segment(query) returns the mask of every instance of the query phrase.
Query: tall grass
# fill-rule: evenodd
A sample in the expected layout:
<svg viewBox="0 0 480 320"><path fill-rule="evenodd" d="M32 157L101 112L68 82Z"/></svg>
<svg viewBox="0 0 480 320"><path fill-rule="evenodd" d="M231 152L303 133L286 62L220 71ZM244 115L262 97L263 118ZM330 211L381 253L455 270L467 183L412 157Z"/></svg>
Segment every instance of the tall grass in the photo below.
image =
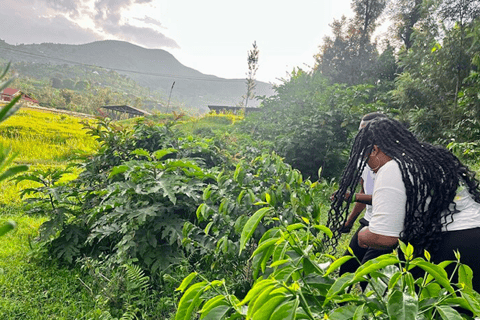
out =
<svg viewBox="0 0 480 320"><path fill-rule="evenodd" d="M74 155L77 150L81 150L85 152L92 152L97 146L96 141L91 137L87 135L83 129L84 125L80 121L80 119L66 115L59 115L42 111L22 109L0 125L0 143L11 146L14 152L18 153L16 160L17 162L37 164L42 163L46 163L55 164L64 162Z"/></svg>

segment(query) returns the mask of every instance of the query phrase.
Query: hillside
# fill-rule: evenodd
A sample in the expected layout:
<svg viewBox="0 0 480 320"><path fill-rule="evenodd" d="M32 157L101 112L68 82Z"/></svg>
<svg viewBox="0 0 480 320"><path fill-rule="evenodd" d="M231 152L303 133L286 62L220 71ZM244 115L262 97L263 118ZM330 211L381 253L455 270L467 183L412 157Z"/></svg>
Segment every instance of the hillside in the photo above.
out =
<svg viewBox="0 0 480 320"><path fill-rule="evenodd" d="M224 79L211 75L207 75L183 65L172 55L166 51L158 49L147 49L127 42L108 40L79 45L72 45L47 43L26 45L12 45L0 41L0 57L13 62L24 62L29 63L29 71L32 72L47 65L55 67L61 75L63 66L80 65L86 65L115 70L119 73L127 76L135 81L140 85L159 92L164 96L168 96L173 83L175 83L172 93L172 98L184 103L188 106L205 109L208 104L217 104L234 105L240 101L242 96L245 92L245 79ZM257 82L256 94L261 95L272 95L271 85L263 82Z"/></svg>

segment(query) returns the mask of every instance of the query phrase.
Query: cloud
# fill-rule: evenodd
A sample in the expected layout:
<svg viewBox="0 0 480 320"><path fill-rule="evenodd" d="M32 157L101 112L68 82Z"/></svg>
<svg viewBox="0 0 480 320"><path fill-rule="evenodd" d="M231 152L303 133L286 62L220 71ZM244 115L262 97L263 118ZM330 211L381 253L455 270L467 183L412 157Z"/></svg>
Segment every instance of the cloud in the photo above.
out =
<svg viewBox="0 0 480 320"><path fill-rule="evenodd" d="M121 17L122 10L128 10L133 3L145 4L153 2L150 0L137 0L133 2L130 0L100 0L95 3L94 21L96 26L104 31L105 33L110 34L124 40L132 42L149 47L161 47L180 48L176 41L166 36L162 33L152 28L140 27L127 23L122 24ZM160 21L145 17L143 20L161 27Z"/></svg>
<svg viewBox="0 0 480 320"><path fill-rule="evenodd" d="M2 21L2 29L9 31L2 35L2 39L11 44L30 43L40 43L44 42L74 44L82 44L99 40L97 35L92 30L80 28L80 27L63 16L45 17L37 17L34 19L29 15L14 14L0 11L0 21Z"/></svg>
<svg viewBox="0 0 480 320"><path fill-rule="evenodd" d="M46 5L50 8L51 8L58 11L70 14L72 14L72 16L78 16L80 7L82 7L82 2L77 0L44 0Z"/></svg>
<svg viewBox="0 0 480 320"><path fill-rule="evenodd" d="M103 27L104 30L111 34L115 35L120 38L127 41L132 42L143 45L147 47L159 47L180 48L178 44L172 39L167 37L163 34L153 29L134 26L129 24L119 25L113 25L105 24Z"/></svg>
<svg viewBox="0 0 480 320"><path fill-rule="evenodd" d="M147 24L152 24L157 26L160 27L164 28L161 22L157 20L150 17L145 16L144 18L133 18L136 20L143 22Z"/></svg>
<svg viewBox="0 0 480 320"><path fill-rule="evenodd" d="M8 43L37 43L46 42L76 44L86 43L99 40L116 38L147 47L162 48L160 47L179 48L176 42L158 30L162 26L160 22L151 18L137 19L152 26L138 27L122 20L122 13L130 9L134 4L141 5L148 5L155 0L96 0L93 7L88 0L2 0L2 9L0 13L0 21L2 21L2 29L9 31L3 33L0 37Z"/></svg>

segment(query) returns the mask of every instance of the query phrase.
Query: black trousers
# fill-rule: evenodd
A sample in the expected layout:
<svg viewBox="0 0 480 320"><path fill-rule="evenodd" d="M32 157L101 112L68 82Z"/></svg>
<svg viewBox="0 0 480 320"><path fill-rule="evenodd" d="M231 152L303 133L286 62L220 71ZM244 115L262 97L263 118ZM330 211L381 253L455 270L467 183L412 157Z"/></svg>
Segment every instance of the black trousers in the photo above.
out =
<svg viewBox="0 0 480 320"><path fill-rule="evenodd" d="M440 242L438 251L432 254L432 261L437 264L446 260L456 260L454 251L458 251L460 254L460 261L461 263L469 266L473 272L473 277L472 284L475 291L480 292L480 228L473 228L462 230L445 232L442 234L442 238ZM454 269L454 264L452 263L445 269L450 276ZM455 273L452 283L458 283L457 276Z"/></svg>
<svg viewBox="0 0 480 320"><path fill-rule="evenodd" d="M358 234L360 230L369 225L369 222L363 218L359 220L360 225L355 233L352 238L349 245L353 252L356 257L360 260L362 264L381 255L391 253L393 249L385 250L381 250L370 248L363 248L358 245ZM340 267L340 275L341 275L347 272L354 273L360 265L356 259L351 259ZM344 255L350 255L347 249Z"/></svg>

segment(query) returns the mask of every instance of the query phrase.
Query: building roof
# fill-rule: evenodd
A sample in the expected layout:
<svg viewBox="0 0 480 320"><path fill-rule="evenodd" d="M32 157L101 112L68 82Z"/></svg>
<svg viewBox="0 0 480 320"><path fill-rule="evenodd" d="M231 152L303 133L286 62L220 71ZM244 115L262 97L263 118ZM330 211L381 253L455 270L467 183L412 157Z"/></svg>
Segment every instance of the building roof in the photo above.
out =
<svg viewBox="0 0 480 320"><path fill-rule="evenodd" d="M122 105L118 106L102 106L101 108L130 114L140 116L152 115L148 112L137 108L131 107L127 105Z"/></svg>
<svg viewBox="0 0 480 320"><path fill-rule="evenodd" d="M6 88L3 90L3 94L10 95L12 96L21 90L18 89L10 88Z"/></svg>

